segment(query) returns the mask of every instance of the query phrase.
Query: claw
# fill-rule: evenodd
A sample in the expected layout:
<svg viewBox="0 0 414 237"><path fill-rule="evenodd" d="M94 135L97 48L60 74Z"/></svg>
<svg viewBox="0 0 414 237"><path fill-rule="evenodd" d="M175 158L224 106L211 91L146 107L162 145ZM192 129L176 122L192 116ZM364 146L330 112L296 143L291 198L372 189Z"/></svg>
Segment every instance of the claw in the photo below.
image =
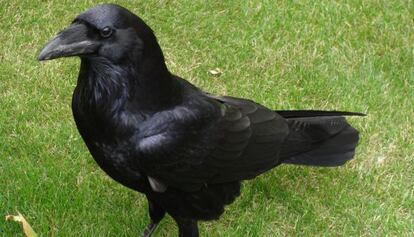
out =
<svg viewBox="0 0 414 237"><path fill-rule="evenodd" d="M145 229L143 235L143 237L150 237L155 230L158 225L158 223L154 223L152 220Z"/></svg>

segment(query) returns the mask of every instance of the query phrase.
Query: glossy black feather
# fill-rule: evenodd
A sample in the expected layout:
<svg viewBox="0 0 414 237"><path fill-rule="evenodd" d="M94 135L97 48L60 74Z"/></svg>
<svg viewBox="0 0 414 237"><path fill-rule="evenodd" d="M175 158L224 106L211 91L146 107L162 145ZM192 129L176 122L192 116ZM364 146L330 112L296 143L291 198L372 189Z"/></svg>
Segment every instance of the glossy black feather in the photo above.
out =
<svg viewBox="0 0 414 237"><path fill-rule="evenodd" d="M145 194L149 201L152 221L157 224L167 212L178 222L180 236L196 236L198 232L196 221L216 219L223 213L225 205L232 203L240 193L240 182L257 176L283 163L327 166L340 165L352 158L358 141L358 134L341 115L362 115L349 112L303 111L274 111L250 100L231 97L216 97L200 90L185 80L170 73L165 64L163 54L151 29L138 17L122 7L105 3L80 14L69 28L61 33L41 51L40 60L73 55L76 49L82 60L77 85L73 95L72 108L77 127L91 154L101 168L115 180L128 187ZM109 27L111 34L103 37L100 31ZM53 48L61 41L66 44ZM82 30L73 37L75 29ZM85 45L86 49L81 49L79 45Z"/></svg>
<svg viewBox="0 0 414 237"><path fill-rule="evenodd" d="M295 111L289 110L276 110L275 112L285 118L297 118L312 117L333 116L366 116L366 114L357 112L337 111L331 111L311 110L293 110Z"/></svg>

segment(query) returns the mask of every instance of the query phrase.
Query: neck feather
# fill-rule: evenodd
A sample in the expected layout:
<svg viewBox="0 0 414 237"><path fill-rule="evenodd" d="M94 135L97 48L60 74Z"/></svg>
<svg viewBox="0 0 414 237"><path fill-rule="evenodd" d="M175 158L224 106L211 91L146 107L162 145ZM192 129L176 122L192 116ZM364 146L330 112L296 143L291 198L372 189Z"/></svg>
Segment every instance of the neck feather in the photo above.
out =
<svg viewBox="0 0 414 237"><path fill-rule="evenodd" d="M146 63L138 67L131 65L127 66L119 65L114 65L105 60L89 59L82 59L77 88L77 94L82 110L88 113L93 113L99 116L103 116L108 115L112 116L116 113L122 112L126 110L130 110L130 112L155 112L170 107L179 100L179 92L176 83L166 67L154 67L151 62Z"/></svg>

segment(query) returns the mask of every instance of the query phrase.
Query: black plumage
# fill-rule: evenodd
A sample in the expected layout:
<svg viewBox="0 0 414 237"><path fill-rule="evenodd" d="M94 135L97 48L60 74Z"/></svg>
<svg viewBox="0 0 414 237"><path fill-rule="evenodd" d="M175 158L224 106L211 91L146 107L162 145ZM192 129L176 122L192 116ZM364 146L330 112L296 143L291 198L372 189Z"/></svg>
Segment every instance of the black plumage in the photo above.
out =
<svg viewBox="0 0 414 237"><path fill-rule="evenodd" d="M255 177L283 163L323 166L340 166L353 157L358 140L358 132L347 123L342 115L363 115L358 113L329 111L274 111L250 100L230 97L217 97L204 92L177 76L170 73L165 64L163 54L151 29L138 17L124 8L111 4L104 4L91 9L79 15L70 26L61 32L45 46L39 56L39 60L44 60L70 56L81 56L80 71L72 102L72 108L77 127L91 154L101 168L117 182L145 194L149 203L151 222L143 235L149 236L166 213L170 214L177 222L180 236L198 236L197 221L217 219L223 213L225 205L232 203L240 193L240 181Z"/></svg>

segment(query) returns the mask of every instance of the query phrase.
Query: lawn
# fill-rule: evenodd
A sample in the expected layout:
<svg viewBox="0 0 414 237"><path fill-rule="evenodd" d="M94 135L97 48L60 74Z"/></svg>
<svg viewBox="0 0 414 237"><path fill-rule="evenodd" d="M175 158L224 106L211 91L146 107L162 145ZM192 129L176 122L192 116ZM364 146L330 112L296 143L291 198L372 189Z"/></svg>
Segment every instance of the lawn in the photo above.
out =
<svg viewBox="0 0 414 237"><path fill-rule="evenodd" d="M412 0L282 1L269 0L235 1L154 1L117 1L140 16L153 28L163 49L169 69L207 91L253 99L269 107L277 109L333 109L366 112L370 116L363 118L350 118L351 123L360 130L361 140L355 159L343 167L330 169L293 166L282 166L244 184L241 197L227 208L220 221L200 223L200 236L414 236L414 4ZM108 178L93 161L76 129L70 109L71 95L76 82L79 65L79 58L63 59L42 63L36 61L37 54L46 41L71 22L77 14L95 5L94 1L22 1L2 0L1 4L0 61L0 236L23 236L18 223L3 220L5 215L21 212L40 236L138 236L149 221L146 201L142 195L127 189ZM177 230L172 218L165 218L154 236L175 236ZM208 70L219 68L223 73L219 76L212 76Z"/></svg>

